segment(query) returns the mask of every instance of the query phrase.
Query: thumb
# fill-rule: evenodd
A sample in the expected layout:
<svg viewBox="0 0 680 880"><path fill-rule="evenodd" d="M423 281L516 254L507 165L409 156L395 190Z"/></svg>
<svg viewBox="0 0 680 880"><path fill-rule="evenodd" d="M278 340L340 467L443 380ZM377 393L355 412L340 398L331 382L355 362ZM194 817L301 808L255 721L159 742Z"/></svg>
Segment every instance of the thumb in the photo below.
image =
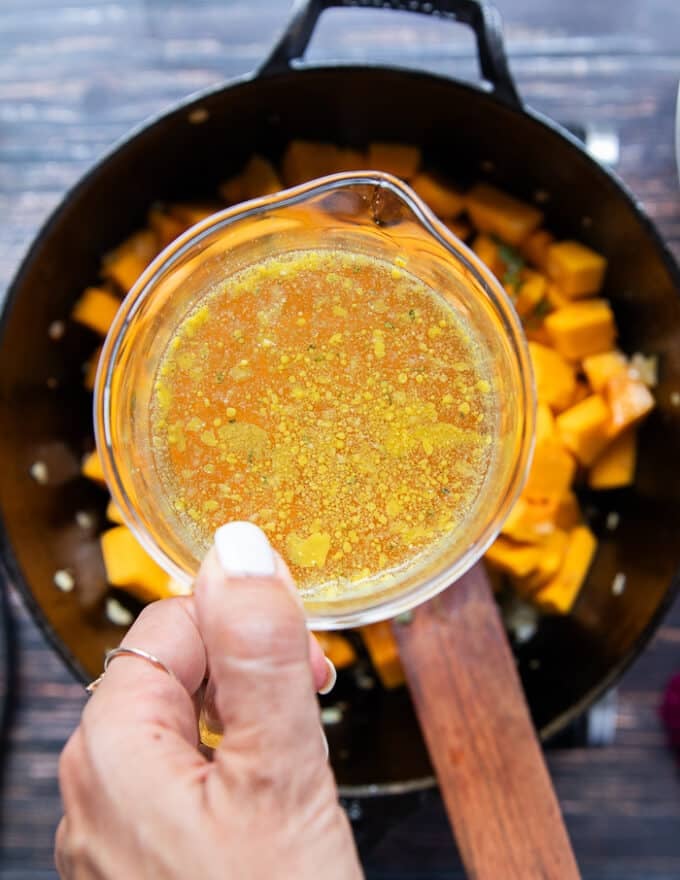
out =
<svg viewBox="0 0 680 880"><path fill-rule="evenodd" d="M260 529L248 522L232 522L217 530L214 546L205 558L195 584L195 600L198 625L205 645L211 686L214 691L212 711L216 714L225 733L215 755L216 762L228 768L233 765L220 757L239 755L274 770L274 763L290 774L295 766L308 764L315 756L323 761L325 756L310 656L310 638L306 629L302 605L288 570Z"/></svg>

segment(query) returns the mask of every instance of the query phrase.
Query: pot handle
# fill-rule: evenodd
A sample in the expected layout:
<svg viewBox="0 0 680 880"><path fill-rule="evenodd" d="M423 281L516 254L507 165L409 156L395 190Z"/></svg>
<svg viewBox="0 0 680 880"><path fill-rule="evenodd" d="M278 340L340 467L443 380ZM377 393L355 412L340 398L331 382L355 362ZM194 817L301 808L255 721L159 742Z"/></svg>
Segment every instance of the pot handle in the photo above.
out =
<svg viewBox="0 0 680 880"><path fill-rule="evenodd" d="M302 58L307 48L321 14L329 8L387 8L395 10L410 11L445 18L468 25L475 33L482 77L491 85L493 94L511 106L521 108L521 102L508 66L503 42L500 16L495 7L481 0L296 0L290 20L283 34L259 71L260 76L285 72L291 69L293 60Z"/></svg>

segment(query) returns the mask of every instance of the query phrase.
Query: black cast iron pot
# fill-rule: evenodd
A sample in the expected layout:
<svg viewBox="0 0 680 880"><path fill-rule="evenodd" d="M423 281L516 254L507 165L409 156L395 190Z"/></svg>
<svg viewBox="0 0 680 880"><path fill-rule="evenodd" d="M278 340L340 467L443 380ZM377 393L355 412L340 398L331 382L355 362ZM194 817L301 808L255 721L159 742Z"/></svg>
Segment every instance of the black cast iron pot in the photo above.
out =
<svg viewBox="0 0 680 880"><path fill-rule="evenodd" d="M550 195L545 207L548 226L560 235L582 239L610 259L605 294L614 305L623 349L660 355L658 407L642 431L635 488L585 497L584 503L600 542L595 564L570 616L542 618L532 639L516 647L517 660L535 723L544 739L559 730L611 684L644 646L671 600L680 564L680 407L672 405L680 388L680 276L669 252L633 198L611 174L591 159L569 133L523 106L507 69L495 12L472 0L358 4L411 9L467 23L475 30L486 89L423 73L375 66L299 67L292 62L302 56L320 13L340 0L312 0L298 9L282 40L258 73L193 98L135 132L108 155L68 195L41 232L14 281L3 313L0 346L0 502L2 510L2 562L8 578L20 589L40 626L76 675L85 682L99 673L104 650L120 641L122 630L108 622L101 606L105 580L96 537L104 522L105 493L77 475L81 455L92 446L91 399L81 386L81 367L98 340L69 323L62 339L50 339L49 325L66 317L82 289L97 278L100 256L141 225L153 201L213 197L217 186L256 151L277 157L291 137L300 137L361 146L374 139L413 142L423 146L428 164L463 184L481 176L530 201L539 190ZM405 690L387 693L350 674L342 677L334 699L343 702L342 721L328 729L334 765L343 790L366 793L414 789L431 783L431 770ZM67 568L75 575L76 589L68 594L54 588L54 573ZM47 464L47 485L35 481L29 471L36 460ZM611 588L616 574L625 573L625 590L616 596ZM619 515L615 530L605 526L611 511ZM92 527L81 512L94 513Z"/></svg>

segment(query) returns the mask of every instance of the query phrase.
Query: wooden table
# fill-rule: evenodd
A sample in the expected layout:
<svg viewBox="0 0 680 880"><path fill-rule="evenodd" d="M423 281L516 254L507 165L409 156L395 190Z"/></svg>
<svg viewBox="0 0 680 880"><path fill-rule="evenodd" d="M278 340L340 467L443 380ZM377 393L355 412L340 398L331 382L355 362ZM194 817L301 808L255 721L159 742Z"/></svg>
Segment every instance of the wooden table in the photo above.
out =
<svg viewBox="0 0 680 880"><path fill-rule="evenodd" d="M0 288L7 285L23 252L52 206L95 158L132 125L189 92L254 68L263 57L286 18L285 0L73 0L1 0L0 19ZM563 121L614 126L621 139L620 172L680 255L680 202L673 149L673 117L680 70L680 4L675 0L586 4L549 0L500 0L513 69L526 102ZM661 691L671 674L680 668L680 604L675 607L651 645L620 686L616 745L605 748L551 750L548 760L586 880L669 880L680 877L680 782L656 715ZM52 834L60 813L56 774L58 752L77 721L84 697L13 595L12 606L21 651L20 700L11 735L0 831L0 879L17 880L52 877ZM405 15L362 10L327 14L309 57L367 58L411 64L474 79L476 72L471 36L460 28ZM375 880L462 877L438 797L432 792L414 815L394 826L366 856L367 874Z"/></svg>

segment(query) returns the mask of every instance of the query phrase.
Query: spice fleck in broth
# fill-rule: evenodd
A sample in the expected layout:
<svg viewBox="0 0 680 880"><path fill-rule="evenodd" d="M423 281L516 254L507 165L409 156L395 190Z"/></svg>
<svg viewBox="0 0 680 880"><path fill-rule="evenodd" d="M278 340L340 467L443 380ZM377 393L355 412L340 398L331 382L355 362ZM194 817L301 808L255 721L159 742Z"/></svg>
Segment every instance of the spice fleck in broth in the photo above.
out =
<svg viewBox="0 0 680 880"><path fill-rule="evenodd" d="M345 585L382 578L427 556L466 516L476 499L490 465L498 403L474 332L444 299L406 271L401 260L394 264L348 252L318 249L291 253L242 270L212 291L180 325L163 355L156 379L151 410L153 445L163 489L198 554L208 548L215 529L228 520L243 519L258 523L289 564L303 594L341 595Z"/></svg>

